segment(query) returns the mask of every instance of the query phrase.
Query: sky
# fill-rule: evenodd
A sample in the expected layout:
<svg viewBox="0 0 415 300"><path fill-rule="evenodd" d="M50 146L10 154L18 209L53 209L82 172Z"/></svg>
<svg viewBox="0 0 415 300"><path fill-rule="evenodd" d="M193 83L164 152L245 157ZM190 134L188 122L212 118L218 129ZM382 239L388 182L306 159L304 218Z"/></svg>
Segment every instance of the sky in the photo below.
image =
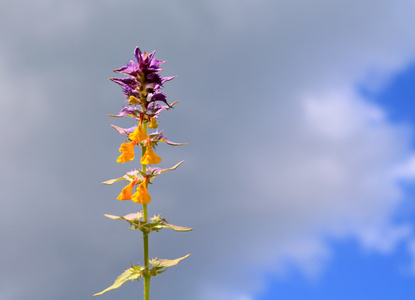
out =
<svg viewBox="0 0 415 300"><path fill-rule="evenodd" d="M132 120L110 118L106 114L117 114L125 102L119 86L107 79L116 75L112 71L134 59L133 51L137 45L148 53L156 49L156 58L165 60L163 76L178 76L164 86L168 102L181 101L161 116L160 128L171 141L189 143L181 148L161 144L155 152L163 158L160 167L167 168L186 160L177 170L159 176L150 187L149 215L160 214L173 224L195 228L189 234L163 230L150 236L150 256L173 259L191 253L191 257L151 281L151 299L233 300L410 299L415 292L415 184L415 87L415 50L414 1L241 0L159 1L105 0L98 1L18 0L0 2L0 107L2 114L0 121L0 195L2 203L0 223L0 300L40 299L45 300L93 299L92 295L106 288L132 263L142 262L142 246L140 232L129 230L124 222L107 219L102 214L125 215L141 208L130 201L116 201L123 185L104 186L100 182L119 177L134 168L134 164L117 164L118 149L123 139L110 125L130 127ZM123 287L98 297L103 300L142 296L142 283L127 282Z"/></svg>

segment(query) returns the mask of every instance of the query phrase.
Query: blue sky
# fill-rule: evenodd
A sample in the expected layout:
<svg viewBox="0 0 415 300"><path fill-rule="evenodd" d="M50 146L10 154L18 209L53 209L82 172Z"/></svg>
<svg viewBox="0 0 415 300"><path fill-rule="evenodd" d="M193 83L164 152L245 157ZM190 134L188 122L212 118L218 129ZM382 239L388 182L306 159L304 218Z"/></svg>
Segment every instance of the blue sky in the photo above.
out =
<svg viewBox="0 0 415 300"><path fill-rule="evenodd" d="M413 281L413 277L404 270L410 259L404 249L398 249L395 254L388 256L376 254L364 254L358 246L351 242L343 242L334 246L336 255L325 270L323 275L316 281L307 280L299 274L294 273L284 279L269 277L267 282L268 290L260 295L257 299L337 299L341 300L352 299L409 299L415 292Z"/></svg>
<svg viewBox="0 0 415 300"><path fill-rule="evenodd" d="M415 75L415 65L410 64L392 78L388 84L379 93L375 93L372 95L368 95L369 99L378 103L385 108L391 120L397 122L409 122L413 127L414 121L414 104L412 100L415 96L415 91L413 87L413 82Z"/></svg>
<svg viewBox="0 0 415 300"><path fill-rule="evenodd" d="M163 115L160 126L170 140L190 143L183 147L158 146L156 153L162 157L161 167L169 167L184 159L185 163L176 170L159 177L149 190L153 199L149 208L150 215L160 213L172 223L195 228L191 233L160 232L150 238L150 257L175 258L192 252L193 256L152 281L152 300L171 299L216 300L316 299L410 299L415 291L414 181L415 177L414 108L415 50L414 1L334 1L258 0L146 1L116 0L91 1L21 0L0 3L0 86L1 102L0 136L4 145L0 150L0 190L2 202L0 224L1 300L39 299L46 300L92 299L92 295L109 285L132 262L141 261L141 237L122 224L105 218L103 214L124 215L140 208L131 203L116 201L122 185L102 186L101 181L119 177L135 166L115 163L122 138L108 125L133 126L126 120L114 120L105 115L118 113L124 102L120 88L109 80L114 71L132 58L135 46L147 51L157 50L156 57L167 61L163 76L179 75L164 87L168 101L181 101L174 109ZM100 297L104 300L132 297L142 294L142 286L128 283L121 288Z"/></svg>
<svg viewBox="0 0 415 300"><path fill-rule="evenodd" d="M415 294L414 275L410 268L412 258L404 244L398 244L394 253L387 255L366 251L354 241L347 239L343 241L331 242L334 254L330 262L318 278L308 278L294 268L290 273L282 277L277 277L270 274L264 274L267 288L256 296L258 300L278 299L334 299L338 300L357 299L409 299ZM363 89L361 93L370 101L379 105L384 109L391 122L408 124L413 129L415 125L415 108L413 100L415 96L415 69L414 65L409 66L391 78L388 83L380 91L373 93ZM406 220L412 223L415 221L414 215L415 207L413 200L414 187L412 183L403 183L404 188L408 202L404 205L396 216L396 221Z"/></svg>

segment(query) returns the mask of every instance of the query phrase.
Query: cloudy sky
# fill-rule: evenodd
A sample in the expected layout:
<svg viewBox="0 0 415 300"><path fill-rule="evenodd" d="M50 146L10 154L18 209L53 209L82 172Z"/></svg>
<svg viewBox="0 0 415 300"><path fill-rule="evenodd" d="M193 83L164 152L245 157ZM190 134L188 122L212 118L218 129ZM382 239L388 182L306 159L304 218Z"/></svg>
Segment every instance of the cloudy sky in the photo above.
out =
<svg viewBox="0 0 415 300"><path fill-rule="evenodd" d="M190 143L183 147L158 146L157 152L162 158L161 167L169 167L184 159L185 163L176 170L159 176L149 190L153 200L149 205L149 214L161 214L172 223L195 228L191 233L161 232L150 235L150 256L171 259L192 253L191 257L152 281L151 300L172 299L210 300L337 299L409 299L415 292L415 184L415 87L415 50L414 1L240 0L166 0L150 1L132 0L70 1L48 0L2 0L0 4L0 107L2 114L0 121L0 192L2 202L0 241L0 300L55 300L92 299L92 295L110 285L131 263L143 262L140 232L128 230L125 223L104 218L103 213L124 215L140 208L130 201L120 202L115 199L124 185L103 186L100 182L119 177L136 166L132 164L117 164L118 148L123 139L109 124L132 127L131 120L111 119L105 115L118 113L124 102L121 88L108 80L115 70L133 58L135 46L147 51L157 50L157 58L167 61L163 76L179 75L164 86L168 101L181 101L162 116L160 126L170 140ZM101 296L102 300L142 296L142 284L128 282L121 288Z"/></svg>

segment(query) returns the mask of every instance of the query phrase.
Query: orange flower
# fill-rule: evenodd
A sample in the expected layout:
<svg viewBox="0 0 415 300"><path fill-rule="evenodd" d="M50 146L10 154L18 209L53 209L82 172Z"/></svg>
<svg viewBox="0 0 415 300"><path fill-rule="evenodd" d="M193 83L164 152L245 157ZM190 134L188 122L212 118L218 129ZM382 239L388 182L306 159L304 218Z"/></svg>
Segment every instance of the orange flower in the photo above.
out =
<svg viewBox="0 0 415 300"><path fill-rule="evenodd" d="M138 187L137 190L132 196L131 200L136 203L142 204L146 204L150 202L151 201L151 197L148 192L146 185L147 185L147 179L141 183Z"/></svg>
<svg viewBox="0 0 415 300"><path fill-rule="evenodd" d="M131 141L133 142L125 143L121 144L119 151L123 153L117 158L117 162L120 163L122 163L130 161L134 159L134 146L136 145L136 141Z"/></svg>
<svg viewBox="0 0 415 300"><path fill-rule="evenodd" d="M129 184L125 187L124 187L122 191L117 198L119 200L130 200L132 197L132 191L135 184L137 180L135 179Z"/></svg>
<svg viewBox="0 0 415 300"><path fill-rule="evenodd" d="M157 155L154 152L151 146L150 141L151 140L147 139L147 145L146 150L140 161L143 164L156 164L161 162L161 158Z"/></svg>
<svg viewBox="0 0 415 300"><path fill-rule="evenodd" d="M133 141L140 142L144 140L148 137L144 130L141 120L138 125L134 131L130 134L129 133L129 138Z"/></svg>

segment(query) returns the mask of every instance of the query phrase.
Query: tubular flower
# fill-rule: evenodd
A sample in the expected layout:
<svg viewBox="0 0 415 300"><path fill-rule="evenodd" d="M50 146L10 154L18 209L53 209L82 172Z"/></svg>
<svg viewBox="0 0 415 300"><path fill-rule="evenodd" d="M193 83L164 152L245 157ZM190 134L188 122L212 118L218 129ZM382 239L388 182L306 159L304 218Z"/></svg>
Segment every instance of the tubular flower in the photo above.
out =
<svg viewBox="0 0 415 300"><path fill-rule="evenodd" d="M155 118L151 117L153 118L150 118L150 121L148 127L152 129L154 129L158 128L158 125Z"/></svg>
<svg viewBox="0 0 415 300"><path fill-rule="evenodd" d="M125 187L124 187L122 191L117 198L119 200L130 200L132 197L132 192L133 188L136 183L137 180L133 180L132 182Z"/></svg>
<svg viewBox="0 0 415 300"><path fill-rule="evenodd" d="M147 145L146 150L140 161L141 163L146 165L149 164L156 164L161 162L161 158L157 155L154 152L151 146L150 141L151 140L147 139Z"/></svg>
<svg viewBox="0 0 415 300"><path fill-rule="evenodd" d="M144 130L141 120L138 125L134 131L133 133L129 134L129 138L133 141L140 142L147 139L148 137Z"/></svg>
<svg viewBox="0 0 415 300"><path fill-rule="evenodd" d="M133 142L125 143L121 144L119 151L123 153L117 158L117 162L120 163L124 163L130 161L134 159L134 146L136 145L136 141L131 141Z"/></svg>
<svg viewBox="0 0 415 300"><path fill-rule="evenodd" d="M136 203L142 204L146 204L150 202L151 201L151 197L148 192L147 187L147 179L146 179L138 186L137 190L132 196L131 200Z"/></svg>

